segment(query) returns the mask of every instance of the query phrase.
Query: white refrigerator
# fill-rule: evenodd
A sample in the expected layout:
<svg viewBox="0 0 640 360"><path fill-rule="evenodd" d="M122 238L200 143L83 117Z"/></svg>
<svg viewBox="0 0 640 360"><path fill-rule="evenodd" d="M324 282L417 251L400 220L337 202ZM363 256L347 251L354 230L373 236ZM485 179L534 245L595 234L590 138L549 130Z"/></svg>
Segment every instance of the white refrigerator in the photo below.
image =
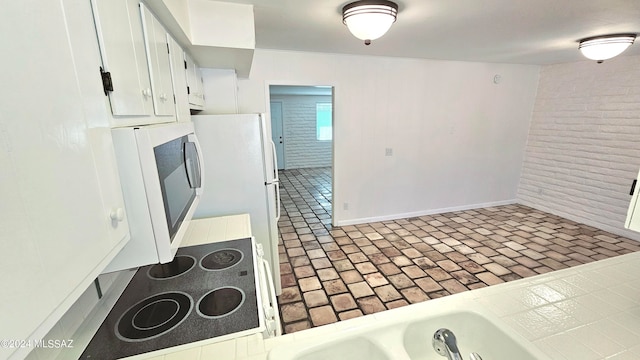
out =
<svg viewBox="0 0 640 360"><path fill-rule="evenodd" d="M204 164L203 193L193 218L202 218L246 213L250 214L251 230L258 244L262 244L265 258L270 264L277 294L281 294L281 288L278 246L278 230L277 225L280 215L280 199L278 171L275 149L264 114L236 114L232 115L195 115L191 117L194 124L195 132L200 144Z"/></svg>

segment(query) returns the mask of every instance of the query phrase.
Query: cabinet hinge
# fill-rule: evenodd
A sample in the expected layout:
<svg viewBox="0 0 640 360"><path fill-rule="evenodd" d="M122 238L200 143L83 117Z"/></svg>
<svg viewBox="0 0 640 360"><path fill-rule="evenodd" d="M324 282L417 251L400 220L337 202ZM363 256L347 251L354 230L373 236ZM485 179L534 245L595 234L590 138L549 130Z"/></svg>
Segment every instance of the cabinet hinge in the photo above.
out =
<svg viewBox="0 0 640 360"><path fill-rule="evenodd" d="M637 183L637 179L634 179L632 183L629 195L634 195L634 191Z"/></svg>
<svg viewBox="0 0 640 360"><path fill-rule="evenodd" d="M187 69L188 69L187 65L187 61L185 59L184 62L184 68Z"/></svg>
<svg viewBox="0 0 640 360"><path fill-rule="evenodd" d="M94 281L94 282L96 288L98 299L101 299L103 296L103 294L100 283L98 278L97 277Z"/></svg>
<svg viewBox="0 0 640 360"><path fill-rule="evenodd" d="M191 87L187 86L187 93L189 96L190 92L190 88Z"/></svg>
<svg viewBox="0 0 640 360"><path fill-rule="evenodd" d="M105 72L103 68L101 67L100 66L101 81L102 79L103 88L105 96L108 96L108 92L113 91L113 85L111 76L110 72Z"/></svg>
<svg viewBox="0 0 640 360"><path fill-rule="evenodd" d="M167 52L170 54L169 44L167 42L166 46L167 44Z"/></svg>

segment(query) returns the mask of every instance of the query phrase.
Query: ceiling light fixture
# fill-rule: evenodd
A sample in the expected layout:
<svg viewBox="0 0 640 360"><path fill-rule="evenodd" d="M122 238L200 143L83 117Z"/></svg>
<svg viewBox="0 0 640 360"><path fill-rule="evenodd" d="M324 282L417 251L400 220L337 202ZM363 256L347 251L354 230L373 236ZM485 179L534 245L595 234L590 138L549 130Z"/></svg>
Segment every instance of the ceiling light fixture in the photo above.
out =
<svg viewBox="0 0 640 360"><path fill-rule="evenodd" d="M361 0L345 5L342 10L343 16L343 22L354 36L364 41L365 45L369 45L371 41L383 36L389 29L396 20L398 8L398 5L394 2L382 0Z"/></svg>
<svg viewBox="0 0 640 360"><path fill-rule="evenodd" d="M580 40L579 48L583 55L588 59L595 60L599 63L601 63L605 60L610 59L624 52L634 41L636 37L636 34L616 34L614 35L609 35L586 38L587 39Z"/></svg>

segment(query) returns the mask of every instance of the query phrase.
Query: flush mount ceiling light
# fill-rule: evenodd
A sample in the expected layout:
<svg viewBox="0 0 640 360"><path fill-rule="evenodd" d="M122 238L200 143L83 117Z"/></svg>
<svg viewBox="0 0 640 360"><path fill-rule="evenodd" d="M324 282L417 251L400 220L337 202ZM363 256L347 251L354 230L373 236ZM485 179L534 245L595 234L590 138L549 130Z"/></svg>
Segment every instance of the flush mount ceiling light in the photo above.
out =
<svg viewBox="0 0 640 360"><path fill-rule="evenodd" d="M343 16L343 22L354 36L364 41L365 45L369 45L371 41L380 37L386 33L397 18L398 5L394 2L382 0L362 1L358 1L345 5L342 10Z"/></svg>
<svg viewBox="0 0 640 360"><path fill-rule="evenodd" d="M586 58L594 60L601 64L604 60L610 59L624 52L634 41L636 37L636 34L617 34L613 35L609 35L586 38L587 39L580 40L579 49Z"/></svg>

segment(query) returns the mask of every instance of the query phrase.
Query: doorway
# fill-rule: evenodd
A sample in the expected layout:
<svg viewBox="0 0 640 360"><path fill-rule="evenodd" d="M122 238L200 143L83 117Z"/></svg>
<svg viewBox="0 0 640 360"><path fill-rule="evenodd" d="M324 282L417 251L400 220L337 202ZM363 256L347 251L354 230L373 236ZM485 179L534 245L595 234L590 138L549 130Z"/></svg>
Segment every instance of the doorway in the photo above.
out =
<svg viewBox="0 0 640 360"><path fill-rule="evenodd" d="M333 163L333 88L329 86L304 86L282 85L269 85L269 99L272 135L279 162L279 168L284 170L321 167L331 167Z"/></svg>
<svg viewBox="0 0 640 360"><path fill-rule="evenodd" d="M281 180L280 187L283 194L283 211L301 214L306 214L305 222L311 232L318 234L331 228L333 216L332 205L333 181L333 134L333 109L334 99L332 86L287 85L268 85L269 97L269 108L271 123L271 136L276 148L276 154ZM292 201L301 198L309 201ZM290 201L284 202L287 195Z"/></svg>

